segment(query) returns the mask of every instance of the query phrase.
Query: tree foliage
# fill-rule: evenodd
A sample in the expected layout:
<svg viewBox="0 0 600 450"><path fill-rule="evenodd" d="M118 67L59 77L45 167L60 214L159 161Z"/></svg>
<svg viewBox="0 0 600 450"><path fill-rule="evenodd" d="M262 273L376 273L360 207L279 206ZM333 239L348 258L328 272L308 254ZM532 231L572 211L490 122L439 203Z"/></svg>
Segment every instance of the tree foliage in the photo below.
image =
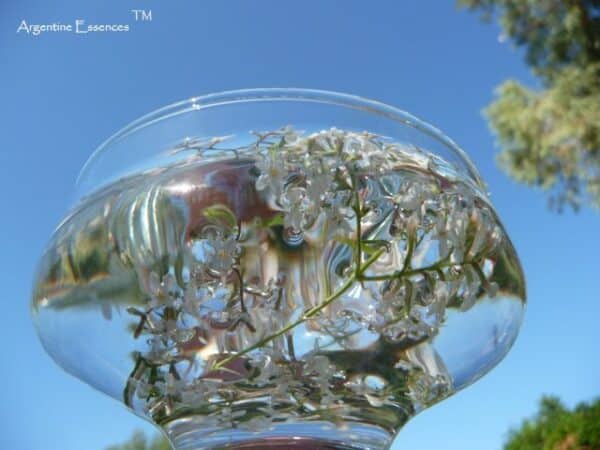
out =
<svg viewBox="0 0 600 450"><path fill-rule="evenodd" d="M121 445L110 446L105 450L171 450L169 443L161 436L157 436L153 438L149 439L140 431L136 431L128 441Z"/></svg>
<svg viewBox="0 0 600 450"><path fill-rule="evenodd" d="M518 429L510 431L508 440L503 449L507 450L600 450L600 399L590 403L581 403L572 410L567 409L557 397L545 397L541 400L538 413L531 419L525 420Z"/></svg>
<svg viewBox="0 0 600 450"><path fill-rule="evenodd" d="M482 13L484 20L499 18L504 34L517 45L524 48L527 63L540 79L543 89L533 90L514 80L505 81L497 90L497 98L485 111L500 146L499 164L517 181L549 191L552 206L560 211L567 204L576 209L587 203L600 208L600 0L458 0L459 5Z"/></svg>

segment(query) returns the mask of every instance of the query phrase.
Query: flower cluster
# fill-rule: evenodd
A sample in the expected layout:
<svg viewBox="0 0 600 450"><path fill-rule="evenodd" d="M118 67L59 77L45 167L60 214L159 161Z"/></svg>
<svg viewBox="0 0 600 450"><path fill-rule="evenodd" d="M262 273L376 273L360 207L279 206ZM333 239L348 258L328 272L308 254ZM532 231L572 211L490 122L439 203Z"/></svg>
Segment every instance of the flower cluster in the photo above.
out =
<svg viewBox="0 0 600 450"><path fill-rule="evenodd" d="M185 243L183 263L160 271L140 272L141 287L148 297L145 307L128 309L135 318L134 337L146 340L145 349L135 354L136 363L123 394L128 405L140 403L155 420L167 420L183 410L213 418L217 427L231 424L261 430L270 423L308 414L323 419L333 407L352 417L365 408L396 407L399 417L408 412L400 397L410 402L415 410L448 394L452 388L451 377L436 362L436 371L418 361L397 360L386 374L373 373L375 362L357 375L353 359L372 348L372 358L388 353L386 345L400 351L427 347L443 326L449 309L467 311L483 298L494 297L500 288L494 278L495 254L505 238L492 209L476 188L453 174L434 172L432 160L422 151L397 144L373 134L332 129L306 135L289 128L256 134L256 141L245 148L235 149L235 156L252 158L253 193L269 209L269 216L241 220L227 204L210 205L201 212L203 228ZM218 138L184 144L176 151L215 149L225 139ZM244 408L244 401L257 397L258 390L271 399L256 414Z"/></svg>

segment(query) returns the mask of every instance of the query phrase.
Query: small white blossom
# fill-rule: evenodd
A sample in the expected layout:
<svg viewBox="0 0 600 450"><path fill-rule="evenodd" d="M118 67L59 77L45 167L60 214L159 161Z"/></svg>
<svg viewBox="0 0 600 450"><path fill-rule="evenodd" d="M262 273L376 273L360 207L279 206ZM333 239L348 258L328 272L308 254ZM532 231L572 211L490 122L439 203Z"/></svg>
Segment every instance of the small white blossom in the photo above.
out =
<svg viewBox="0 0 600 450"><path fill-rule="evenodd" d="M226 274L232 269L240 252L239 245L234 237L229 237L225 239L202 239L197 241L194 245L194 252L199 262L203 264L210 270L220 274Z"/></svg>
<svg viewBox="0 0 600 450"><path fill-rule="evenodd" d="M195 151L198 156L200 156L204 150L212 149L218 144L227 140L235 136L233 135L229 135L225 136L220 136L208 138L193 138L189 137L185 139L180 143L173 147L169 152L171 154L176 154L181 152L190 151Z"/></svg>
<svg viewBox="0 0 600 450"><path fill-rule="evenodd" d="M284 178L287 174L285 168L283 159L275 155L267 154L269 155L259 154L258 158L255 164L260 173L260 174L256 181L256 188L259 192L269 188L276 192L280 190L284 182Z"/></svg>
<svg viewBox="0 0 600 450"><path fill-rule="evenodd" d="M226 230L217 227L224 209L216 208L208 226L202 229L185 248L184 269L177 266L140 276L140 284L150 303L144 308L128 308L137 321L135 336L147 344L135 373L135 393L151 414L169 415L182 408L206 407L205 423L215 427L239 427L260 432L303 411L313 414L320 410L355 413L354 407L342 397L353 393L373 408L397 404L396 396L403 395L417 410L441 398L451 390L451 380L444 369L433 370L419 361L399 360L394 368L403 382L390 387L376 367L347 381L348 372L328 353L382 339L398 345L404 355L427 347L445 323L448 307L466 311L475 305L479 295L496 296L501 288L494 279L493 253L505 236L492 210L466 185L442 172L453 168L431 158L425 150L386 142L378 136L332 128L307 136L288 127L260 134L254 145L236 152L256 158L250 174L256 178L249 190L273 213L267 216L257 211L255 221L226 210ZM222 138L183 143L179 151L212 149ZM259 388L266 404L256 409L261 415L250 418L243 402L257 402ZM347 280L355 283L324 305L319 304ZM325 265L324 282L313 289L307 282L322 276L318 272ZM279 257L280 237L293 257ZM304 311L322 306L317 314L302 316ZM300 324L306 328L292 331L287 326ZM248 394L236 381L248 382ZM293 342L303 335L312 342ZM240 235L230 235L238 223ZM369 260L369 268L360 269ZM323 260L311 256L313 251Z"/></svg>
<svg viewBox="0 0 600 450"><path fill-rule="evenodd" d="M158 381L155 385L163 395L174 396L178 396L185 386L185 382L181 380L176 378L171 372L166 373L164 381Z"/></svg>

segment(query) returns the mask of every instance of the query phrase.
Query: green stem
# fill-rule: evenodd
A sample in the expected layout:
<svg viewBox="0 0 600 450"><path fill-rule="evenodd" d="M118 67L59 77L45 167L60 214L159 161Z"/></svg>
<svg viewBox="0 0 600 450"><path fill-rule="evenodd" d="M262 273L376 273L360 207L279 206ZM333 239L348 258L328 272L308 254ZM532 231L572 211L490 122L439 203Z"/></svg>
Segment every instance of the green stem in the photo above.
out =
<svg viewBox="0 0 600 450"><path fill-rule="evenodd" d="M126 406L132 406L132 396L135 387L134 382L138 381L141 376L145 370L146 366L145 360L138 354L136 357L136 361L133 369L130 375L127 380L125 388L123 392L123 399Z"/></svg>
<svg viewBox="0 0 600 450"><path fill-rule="evenodd" d="M468 264L472 266L475 271L477 275L482 286L486 286L488 283L487 277L486 277L481 268L475 261L471 261L466 264Z"/></svg>
<svg viewBox="0 0 600 450"><path fill-rule="evenodd" d="M455 264L449 262L448 257L433 264L417 269L413 269L407 270L404 268L391 274L384 275L364 276L358 279L361 281L382 281L389 280L397 278L406 277L429 271L437 271L443 268L450 266ZM469 264L466 262L462 264Z"/></svg>
<svg viewBox="0 0 600 450"><path fill-rule="evenodd" d="M234 354L230 355L216 363L212 370L218 370L236 359L257 349L263 347L270 342L285 334L308 320L316 315L346 292L354 283L357 279L357 274L353 274L333 293L327 297L318 305L305 312L301 317L287 325L271 335L265 337L254 344ZM369 258L359 269L359 274L362 274L385 250L383 247L375 252Z"/></svg>
<svg viewBox="0 0 600 450"><path fill-rule="evenodd" d="M415 247L415 240L412 234L407 238L408 242L408 246L406 255L403 262L403 266L401 271L406 271L410 266Z"/></svg>
<svg viewBox="0 0 600 450"><path fill-rule="evenodd" d="M362 231L361 227L362 213L359 193L358 190L358 185L356 177L352 175L352 187L354 191L355 197L355 202L354 209L356 221L356 232L357 244L355 256L355 277L359 277L362 261Z"/></svg>

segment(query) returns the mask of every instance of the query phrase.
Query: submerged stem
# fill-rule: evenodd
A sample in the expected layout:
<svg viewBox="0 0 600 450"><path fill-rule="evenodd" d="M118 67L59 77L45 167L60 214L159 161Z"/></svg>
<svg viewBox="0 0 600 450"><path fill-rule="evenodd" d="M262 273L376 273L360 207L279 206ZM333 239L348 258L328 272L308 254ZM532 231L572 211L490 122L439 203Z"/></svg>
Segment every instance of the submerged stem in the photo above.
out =
<svg viewBox="0 0 600 450"><path fill-rule="evenodd" d="M265 337L254 344L244 349L221 360L214 365L213 370L217 370L223 367L227 364L244 355L256 349L263 347L270 342L292 330L317 314L345 293L358 279L355 272L333 293L327 297L318 305L306 311L301 317L287 325L271 335ZM359 269L358 273L361 274L371 265L375 262L378 257L385 251L385 248L381 248L376 251L369 258Z"/></svg>

